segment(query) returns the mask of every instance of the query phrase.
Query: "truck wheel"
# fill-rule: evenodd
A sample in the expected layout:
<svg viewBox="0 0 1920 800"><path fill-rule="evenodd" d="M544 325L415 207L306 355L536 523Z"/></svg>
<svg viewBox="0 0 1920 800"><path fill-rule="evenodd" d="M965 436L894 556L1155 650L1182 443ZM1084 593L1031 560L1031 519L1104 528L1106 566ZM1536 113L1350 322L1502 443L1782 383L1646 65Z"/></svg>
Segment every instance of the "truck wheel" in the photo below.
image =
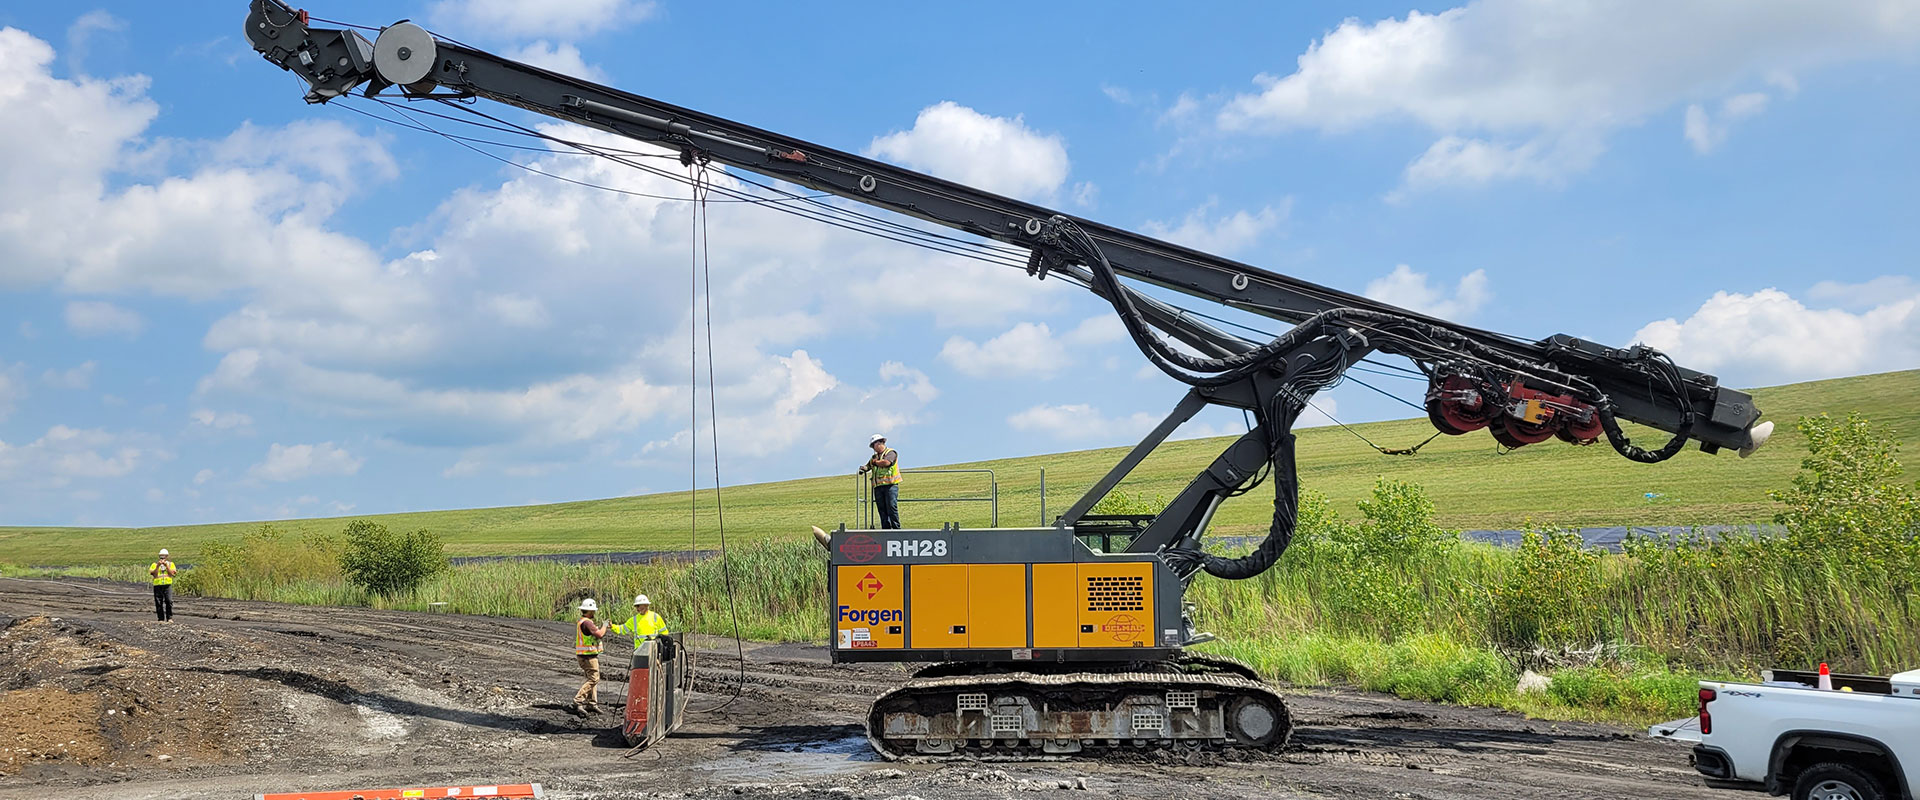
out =
<svg viewBox="0 0 1920 800"><path fill-rule="evenodd" d="M1820 762L1810 766L1801 772L1796 782L1791 796L1793 800L1885 800L1886 796L1879 781L1864 770L1848 764L1832 762Z"/></svg>

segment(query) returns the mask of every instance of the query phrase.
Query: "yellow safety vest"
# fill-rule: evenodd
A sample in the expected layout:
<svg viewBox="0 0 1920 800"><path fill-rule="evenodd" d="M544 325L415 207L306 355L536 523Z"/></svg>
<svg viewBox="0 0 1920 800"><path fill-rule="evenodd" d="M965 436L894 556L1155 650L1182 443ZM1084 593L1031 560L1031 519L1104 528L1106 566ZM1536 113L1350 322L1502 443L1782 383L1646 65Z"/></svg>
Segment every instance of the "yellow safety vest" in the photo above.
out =
<svg viewBox="0 0 1920 800"><path fill-rule="evenodd" d="M892 464L884 467L875 464L871 470L871 481L873 486L890 485L896 485L902 482L898 461L898 455L896 451L890 448L878 457L892 456L894 460Z"/></svg>
<svg viewBox="0 0 1920 800"><path fill-rule="evenodd" d="M649 611L643 615L636 615L624 623L617 623L612 627L612 632L632 635L636 643L646 639L667 635L669 630L662 617L656 612Z"/></svg>
<svg viewBox="0 0 1920 800"><path fill-rule="evenodd" d="M601 637L587 634L581 628L580 622L587 618L582 617L577 620L575 625L576 639L574 649L575 655L599 655L604 651Z"/></svg>
<svg viewBox="0 0 1920 800"><path fill-rule="evenodd" d="M174 581L174 577L166 570L162 569L159 561L150 563L149 571L153 578L153 586L171 585Z"/></svg>

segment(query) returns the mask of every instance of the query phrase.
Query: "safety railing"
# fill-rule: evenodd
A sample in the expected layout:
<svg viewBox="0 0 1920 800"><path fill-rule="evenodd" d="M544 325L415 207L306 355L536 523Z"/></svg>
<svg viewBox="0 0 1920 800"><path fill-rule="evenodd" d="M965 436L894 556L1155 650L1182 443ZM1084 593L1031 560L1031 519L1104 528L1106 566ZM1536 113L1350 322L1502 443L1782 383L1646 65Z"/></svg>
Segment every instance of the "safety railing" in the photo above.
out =
<svg viewBox="0 0 1920 800"><path fill-rule="evenodd" d="M989 480L988 493L982 496L938 497L898 497L898 503L972 502L984 502L991 506L991 527L998 527L999 513L999 488L996 475L992 469L902 469L902 475L957 474L985 474ZM872 529L877 525L877 508L872 501L871 488L866 475L858 475L858 498L861 528Z"/></svg>

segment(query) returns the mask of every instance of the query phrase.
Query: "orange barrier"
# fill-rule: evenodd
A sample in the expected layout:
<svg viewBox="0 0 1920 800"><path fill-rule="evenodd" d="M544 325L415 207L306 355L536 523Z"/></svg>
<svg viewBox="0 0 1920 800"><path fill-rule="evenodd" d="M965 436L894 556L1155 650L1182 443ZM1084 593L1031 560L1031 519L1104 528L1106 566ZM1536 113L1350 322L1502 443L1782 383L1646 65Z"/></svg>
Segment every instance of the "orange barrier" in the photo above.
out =
<svg viewBox="0 0 1920 800"><path fill-rule="evenodd" d="M540 783L528 784L420 787L360 790L275 793L256 795L256 800L413 800L417 798L539 798L544 796Z"/></svg>

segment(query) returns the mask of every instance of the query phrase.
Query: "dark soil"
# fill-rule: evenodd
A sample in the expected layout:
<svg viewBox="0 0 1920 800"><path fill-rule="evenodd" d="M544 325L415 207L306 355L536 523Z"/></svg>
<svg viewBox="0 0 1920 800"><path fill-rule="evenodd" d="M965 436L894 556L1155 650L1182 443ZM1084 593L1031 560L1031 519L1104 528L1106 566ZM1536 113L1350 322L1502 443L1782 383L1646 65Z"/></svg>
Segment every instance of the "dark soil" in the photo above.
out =
<svg viewBox="0 0 1920 800"><path fill-rule="evenodd" d="M1704 788L1680 745L1649 741L1639 732L1599 725L1534 721L1499 711L1422 703L1335 689L1288 692L1297 729L1290 749L1271 759L1154 758L1025 764L889 764L872 756L860 727L868 701L908 674L906 666L831 666L820 646L748 645L739 697L729 703L742 668L729 641L716 641L700 654L695 714L678 734L644 752L630 753L614 728L625 689L623 669L606 668L601 717L580 719L566 708L578 682L566 624L525 620L180 598L173 623L154 622L145 588L101 581L0 580L0 797L231 798L266 792L535 781L559 798L997 798L1047 795L1150 797L1668 798L1750 797ZM625 663L617 649L602 664Z"/></svg>

